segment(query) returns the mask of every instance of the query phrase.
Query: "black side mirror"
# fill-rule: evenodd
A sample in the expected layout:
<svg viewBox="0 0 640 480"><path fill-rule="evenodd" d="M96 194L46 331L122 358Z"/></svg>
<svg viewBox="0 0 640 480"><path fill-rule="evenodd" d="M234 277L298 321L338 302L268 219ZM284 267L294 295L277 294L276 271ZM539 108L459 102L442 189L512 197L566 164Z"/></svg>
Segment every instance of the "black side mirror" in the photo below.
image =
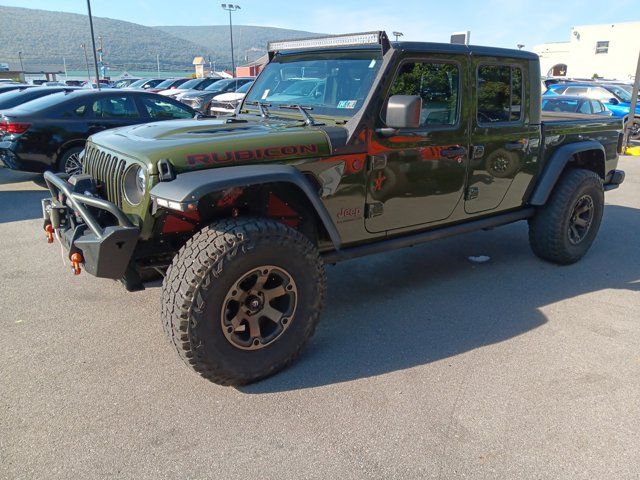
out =
<svg viewBox="0 0 640 480"><path fill-rule="evenodd" d="M609 99L608 103L612 105L618 105L619 103L619 102L615 97L614 99L613 97Z"/></svg>
<svg viewBox="0 0 640 480"><path fill-rule="evenodd" d="M418 128L421 122L422 100L421 96L411 95L394 95L389 98L386 110L386 127L395 129Z"/></svg>

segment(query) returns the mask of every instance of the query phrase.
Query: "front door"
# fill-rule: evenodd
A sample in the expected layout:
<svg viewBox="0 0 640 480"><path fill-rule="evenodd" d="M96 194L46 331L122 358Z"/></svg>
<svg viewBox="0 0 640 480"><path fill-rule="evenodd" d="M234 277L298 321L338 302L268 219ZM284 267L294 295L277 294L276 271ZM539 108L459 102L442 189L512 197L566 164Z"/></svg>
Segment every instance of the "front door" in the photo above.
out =
<svg viewBox="0 0 640 480"><path fill-rule="evenodd" d="M421 58L407 58L400 63L388 95L420 95L423 102L420 128L403 130L390 137L374 133L370 144L369 183L367 192L366 229L371 232L378 232L438 222L448 218L462 198L465 184L468 146L468 132L467 119L461 106L468 70L468 57L463 54L458 57L431 55ZM384 126L384 114L380 115L378 127Z"/></svg>

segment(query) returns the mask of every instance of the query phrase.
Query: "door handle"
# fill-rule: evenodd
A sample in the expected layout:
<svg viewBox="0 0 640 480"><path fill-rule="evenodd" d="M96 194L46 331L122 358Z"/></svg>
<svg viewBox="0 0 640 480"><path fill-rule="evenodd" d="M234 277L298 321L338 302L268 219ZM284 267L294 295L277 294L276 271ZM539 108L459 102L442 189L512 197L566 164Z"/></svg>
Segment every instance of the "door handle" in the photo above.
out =
<svg viewBox="0 0 640 480"><path fill-rule="evenodd" d="M454 146L456 147L451 147L441 150L440 155L445 158L454 159L465 156L466 154L466 150L464 147L458 146Z"/></svg>

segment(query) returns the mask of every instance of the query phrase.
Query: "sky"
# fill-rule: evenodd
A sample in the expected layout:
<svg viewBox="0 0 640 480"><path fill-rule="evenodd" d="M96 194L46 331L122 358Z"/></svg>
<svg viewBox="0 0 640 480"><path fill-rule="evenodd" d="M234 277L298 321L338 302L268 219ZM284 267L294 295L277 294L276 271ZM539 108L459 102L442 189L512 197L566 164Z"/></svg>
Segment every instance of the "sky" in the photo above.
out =
<svg viewBox="0 0 640 480"><path fill-rule="evenodd" d="M526 49L538 44L553 41L568 41L571 26L579 25L615 23L640 20L639 0L510 0L444 0L370 0L366 1L322 0L317 2L273 0L236 0L242 9L233 15L235 24L281 27L323 33L341 33L380 30L403 32L405 40L448 42L451 32L471 30L471 43L514 48L518 44L524 44ZM134 22L147 26L170 25L214 25L228 22L228 14L219 7L222 2L213 0L92 0L93 15ZM0 5L61 11L86 14L86 0L0 0Z"/></svg>

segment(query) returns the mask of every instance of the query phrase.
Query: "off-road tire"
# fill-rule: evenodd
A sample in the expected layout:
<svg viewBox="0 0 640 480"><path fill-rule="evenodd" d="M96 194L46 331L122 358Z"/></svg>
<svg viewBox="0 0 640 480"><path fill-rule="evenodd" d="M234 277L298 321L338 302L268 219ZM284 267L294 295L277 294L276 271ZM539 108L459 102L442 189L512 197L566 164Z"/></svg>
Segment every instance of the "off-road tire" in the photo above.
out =
<svg viewBox="0 0 640 480"><path fill-rule="evenodd" d="M548 201L529 221L529 239L532 250L539 257L554 263L567 265L574 263L583 257L592 245L599 229L604 208L604 198L603 183L600 177L592 171L581 169L572 169L565 172L557 184ZM593 201L593 216L587 231L581 241L576 244L570 241L569 226L577 203L586 196Z"/></svg>
<svg viewBox="0 0 640 480"><path fill-rule="evenodd" d="M219 221L204 228L190 239L180 250L168 270L162 287L162 317L165 333L185 363L206 379L221 385L244 385L272 375L293 362L315 330L324 302L326 286L326 274L317 250L310 240L299 232L279 222L260 218L238 218ZM297 287L297 304L290 325L274 342L258 350L243 350L234 345L226 338L221 325L221 309L230 289L245 272L260 265L273 265L284 269L291 274Z"/></svg>

